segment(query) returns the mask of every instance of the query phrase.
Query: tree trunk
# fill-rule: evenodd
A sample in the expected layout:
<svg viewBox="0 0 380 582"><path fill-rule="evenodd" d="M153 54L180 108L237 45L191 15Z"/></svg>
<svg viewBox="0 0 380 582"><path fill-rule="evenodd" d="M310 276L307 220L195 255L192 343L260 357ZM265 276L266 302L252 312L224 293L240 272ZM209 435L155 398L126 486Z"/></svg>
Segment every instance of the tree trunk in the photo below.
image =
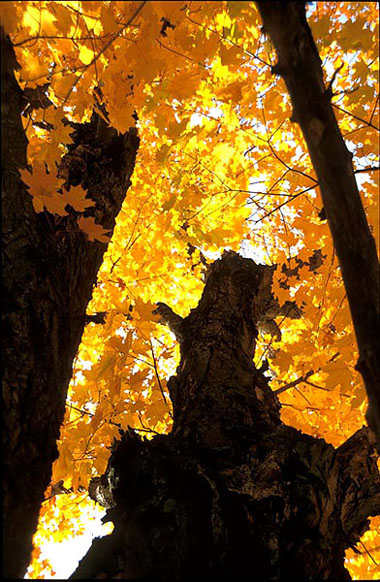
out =
<svg viewBox="0 0 380 582"><path fill-rule="evenodd" d="M95 541L71 579L112 578L161 580L244 579L248 576L260 580L351 579L344 565L344 550L356 542L369 525L366 517L380 513L380 480L376 465L374 435L365 427L337 449L320 439L314 438L282 423L279 412L280 406L264 375L253 363L257 325L275 305L270 289L273 268L259 265L232 252L227 252L209 268L206 286L198 306L184 320L163 303L156 310L176 334L181 347L181 360L176 374L168 383L173 406L174 427L169 435L159 435L150 440L142 439L130 428L115 445L105 474L91 482L90 495L108 509L105 521L113 521L115 526L111 535Z"/></svg>
<svg viewBox="0 0 380 582"><path fill-rule="evenodd" d="M293 120L299 124L306 142L319 183L323 204L339 261L349 304L359 351L357 367L363 378L368 397L367 421L375 433L380 454L380 337L379 266L375 242L370 232L356 182L352 164L352 155L346 147L331 105L332 89L325 89L321 61L306 19L304 2L266 2L256 2L263 20L264 30L270 36L278 56L278 62L272 71L282 76L289 92L293 107Z"/></svg>
<svg viewBox="0 0 380 582"><path fill-rule="evenodd" d="M14 71L18 66L10 40L1 29L2 73L3 230L3 343L4 467L4 576L22 578L29 563L32 541L44 492L50 481L52 463L57 456L56 442L64 413L67 389L72 373L72 364L84 329L86 309L107 244L91 241L77 227L76 218L81 214L74 211L58 221L50 213L35 213L32 204L32 198L20 178L18 168L25 168L27 142L20 116L27 103L24 95L14 77ZM60 171L66 178L66 186L82 184L96 205L94 209L85 213L108 230L112 230L129 186L139 140L134 128L122 136L94 115L90 123L73 126L73 140Z"/></svg>

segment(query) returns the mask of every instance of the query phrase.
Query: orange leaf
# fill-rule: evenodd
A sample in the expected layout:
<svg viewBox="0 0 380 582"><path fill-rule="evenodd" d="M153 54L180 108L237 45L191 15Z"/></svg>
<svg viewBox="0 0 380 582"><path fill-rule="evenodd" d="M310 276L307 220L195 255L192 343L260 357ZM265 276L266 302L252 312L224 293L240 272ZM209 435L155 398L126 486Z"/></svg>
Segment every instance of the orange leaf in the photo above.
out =
<svg viewBox="0 0 380 582"><path fill-rule="evenodd" d="M76 211L83 212L85 209L95 205L93 201L87 198L86 197L87 193L80 185L73 187L72 185L68 192L64 192L62 196L66 204L68 204L73 207Z"/></svg>
<svg viewBox="0 0 380 582"><path fill-rule="evenodd" d="M58 193L56 189L62 184L62 181L58 180L55 175L46 173L45 167L44 163L36 162L33 167L33 174L26 170L20 170L20 174L23 181L30 189L30 193L33 198L33 205L37 213L38 212L43 212L44 207L51 213L60 215L62 216L66 214L65 207L67 203L62 195Z"/></svg>
<svg viewBox="0 0 380 582"><path fill-rule="evenodd" d="M95 223L94 217L80 217L78 220L78 225L81 230L87 235L90 241L94 241L97 240L103 243L109 243L109 236L111 231L105 229L100 225Z"/></svg>

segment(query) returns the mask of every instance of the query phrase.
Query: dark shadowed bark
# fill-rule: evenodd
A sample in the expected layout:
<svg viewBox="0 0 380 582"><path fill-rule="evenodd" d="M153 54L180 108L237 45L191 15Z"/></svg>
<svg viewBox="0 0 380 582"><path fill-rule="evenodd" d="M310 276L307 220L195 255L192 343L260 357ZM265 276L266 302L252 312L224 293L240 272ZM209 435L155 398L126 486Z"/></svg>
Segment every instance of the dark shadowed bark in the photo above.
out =
<svg viewBox="0 0 380 582"><path fill-rule="evenodd" d="M320 439L314 438L282 423L279 412L280 406L265 377L253 364L258 322L280 308L269 291L274 268L258 265L229 251L209 268L206 286L198 306L184 320L163 303L156 310L177 336L181 350L180 365L168 384L173 405L174 424L171 434L156 436L151 440L141 439L131 428L114 444L106 473L90 483L90 495L108 509L105 521L114 521L115 529L110 536L96 540L71 579L112 578L160 580L307 580L350 580L344 565L344 550L356 542L369 525L366 517L380 513L380 480L376 465L374 435L364 427L337 449Z"/></svg>
<svg viewBox="0 0 380 582"><path fill-rule="evenodd" d="M4 576L22 578L29 563L32 541L44 492L50 481L52 463L57 456L56 442L64 412L67 388L72 372L72 364L84 329L86 309L107 244L91 241L78 229L76 218L81 214L71 210L70 215L59 219L48 213L34 213L31 196L20 178L18 168L25 168L27 142L21 120L21 113L28 103L12 72L18 67L11 43L2 30L1 41L2 63L2 153L3 179L2 195L3 225L3 331L4 487ZM60 170L68 186L82 184L97 207L83 214L94 216L97 222L111 232L129 186L139 140L134 128L122 136L107 126L95 114L90 123L73 126L73 142Z"/></svg>
<svg viewBox="0 0 380 582"><path fill-rule="evenodd" d="M357 367L363 377L368 397L367 421L375 433L380 453L380 332L379 267L375 243L368 226L352 166L352 155L346 147L337 123L331 103L332 91L324 86L322 64L306 19L304 2L256 2L264 23L264 32L269 35L277 52L278 62L273 68L273 72L283 77L291 98L293 109L292 119L299 124L306 142L319 183L324 208L337 254L349 303L359 351Z"/></svg>

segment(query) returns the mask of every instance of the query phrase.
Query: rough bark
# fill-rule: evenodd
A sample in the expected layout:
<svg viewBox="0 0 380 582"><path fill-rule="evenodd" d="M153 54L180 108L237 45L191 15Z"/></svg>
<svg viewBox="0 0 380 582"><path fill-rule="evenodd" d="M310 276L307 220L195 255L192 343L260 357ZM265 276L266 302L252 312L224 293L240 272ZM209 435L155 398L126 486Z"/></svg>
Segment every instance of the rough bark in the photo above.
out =
<svg viewBox="0 0 380 582"><path fill-rule="evenodd" d="M263 373L255 368L253 361L258 322L275 305L270 289L273 270L229 251L211 266L200 304L184 320L163 303L156 310L176 334L181 347L181 360L176 374L168 383L173 406L174 422L171 434L155 436L152 440L141 439L131 428L115 441L106 473L91 482L90 495L108 509L105 521L114 521L115 529L110 536L96 540L71 579L108 578L163 580L237 580L251 578L259 580L350 580L344 565L344 549L355 543L368 526L367 517L380 513L380 481L374 452L375 440L372 431L364 427L338 449L282 423L279 412L280 406Z"/></svg>
<svg viewBox="0 0 380 582"><path fill-rule="evenodd" d="M368 397L367 421L375 433L380 453L380 322L379 299L379 266L375 243L368 226L352 166L352 155L345 146L331 103L332 91L326 88L323 81L322 64L306 19L304 2L256 2L262 18L265 32L269 35L277 52L278 62L273 68L273 73L282 76L289 92L293 107L293 120L299 124L306 142L319 183L324 208L337 254L349 303L359 351L357 367L363 378Z"/></svg>
<svg viewBox="0 0 380 582"><path fill-rule="evenodd" d="M18 168L25 168L27 142L20 116L27 103L25 97L14 77L14 71L18 66L11 42L1 30L2 71L2 146L3 168L2 204L3 214L3 395L4 425L4 576L22 578L29 563L32 541L44 492L50 481L52 463L57 456L56 442L64 413L67 387L71 377L73 361L84 329L86 308L91 297L97 274L107 245L99 242L90 242L78 228L76 220L79 214L71 210L69 217L57 219L48 213L35 213L30 194L20 178ZM89 197L96 202L96 207L85 214L94 216L97 223L111 231L129 185L138 146L138 138L134 128L122 136L107 126L95 114L90 123L73 126L73 142L59 172L65 177L67 186L80 184L88 190Z"/></svg>

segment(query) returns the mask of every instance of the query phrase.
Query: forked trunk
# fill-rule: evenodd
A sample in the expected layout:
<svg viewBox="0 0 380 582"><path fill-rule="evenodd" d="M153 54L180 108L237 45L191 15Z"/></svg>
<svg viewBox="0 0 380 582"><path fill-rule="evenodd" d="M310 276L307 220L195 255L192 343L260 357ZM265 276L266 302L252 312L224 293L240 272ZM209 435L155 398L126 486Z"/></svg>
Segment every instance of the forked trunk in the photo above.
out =
<svg viewBox="0 0 380 582"><path fill-rule="evenodd" d="M247 579L258 580L351 579L344 565L344 549L355 543L367 527L367 517L380 512L380 483L374 454L375 440L369 429L363 428L338 449L281 423L279 403L262 372L256 369L253 362L258 322L276 306L270 291L273 270L229 251L211 266L200 304L183 320L163 303L156 310L176 334L181 346L181 361L176 375L169 382L174 418L172 433L143 440L130 429L115 443L106 473L90 484L90 495L108 509L106 520L114 521L115 529L110 536L96 540L72 578L112 577L130 579L174 580Z"/></svg>

